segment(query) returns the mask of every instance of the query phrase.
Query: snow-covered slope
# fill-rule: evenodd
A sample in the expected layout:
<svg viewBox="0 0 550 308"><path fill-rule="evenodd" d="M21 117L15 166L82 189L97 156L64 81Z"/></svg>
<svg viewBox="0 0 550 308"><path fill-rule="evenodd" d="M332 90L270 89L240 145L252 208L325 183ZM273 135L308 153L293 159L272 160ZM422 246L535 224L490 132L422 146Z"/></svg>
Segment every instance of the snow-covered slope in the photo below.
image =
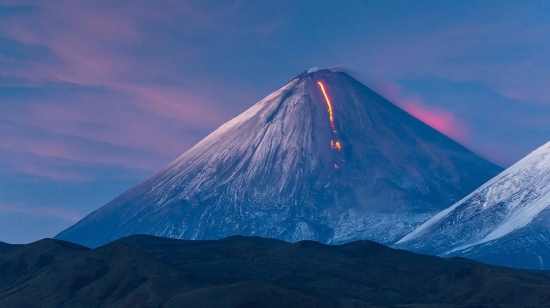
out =
<svg viewBox="0 0 550 308"><path fill-rule="evenodd" d="M550 268L550 232L550 141L480 187L469 195L455 204L439 213L406 236L397 243L401 247L421 252L441 255L470 257L486 262L503 265L531 268Z"/></svg>
<svg viewBox="0 0 550 308"><path fill-rule="evenodd" d="M218 238L236 234L272 237L290 241L309 239L333 243L359 239L371 239L381 242L394 242L439 211L461 198L502 170L403 111L343 72L318 69L306 71L235 118L223 125L151 178L130 190L61 233L56 237L90 246L96 246L127 235L141 233L185 239L199 239Z"/></svg>
<svg viewBox="0 0 550 308"><path fill-rule="evenodd" d="M550 210L545 210L535 217L531 223L504 236L494 240L470 247L451 253L450 256L460 256L492 264L511 267L530 269L550 270Z"/></svg>

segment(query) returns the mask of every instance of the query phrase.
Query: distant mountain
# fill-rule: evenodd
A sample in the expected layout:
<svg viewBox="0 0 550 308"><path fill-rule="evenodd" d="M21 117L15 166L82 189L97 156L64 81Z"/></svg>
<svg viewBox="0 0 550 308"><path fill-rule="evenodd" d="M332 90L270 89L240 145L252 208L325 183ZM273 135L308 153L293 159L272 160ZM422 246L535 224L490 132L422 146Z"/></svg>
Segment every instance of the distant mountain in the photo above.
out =
<svg viewBox="0 0 550 308"><path fill-rule="evenodd" d="M308 239L329 243L339 243L359 239L370 239L387 244L399 239L436 213L455 202L501 171L500 167L493 165L394 105L345 73L328 70L312 70L303 73L235 118L223 125L150 179L131 189L61 233L56 238L95 247L128 235L141 233L181 239L214 239L237 234L269 237L292 241Z"/></svg>
<svg viewBox="0 0 550 308"><path fill-rule="evenodd" d="M395 250L370 241L358 241L338 246L309 241L303 241L293 244L273 239L236 236L214 241L186 241L140 235L133 235L93 250L58 240L44 240L0 253L0 307L265 307L386 307L391 306L426 307L541 307L550 303L550 272L525 271L491 266L461 258L447 259Z"/></svg>
<svg viewBox="0 0 550 308"><path fill-rule="evenodd" d="M444 256L463 256L489 263L513 267L537 269L550 269L550 142L536 150L455 204L435 216L399 241L398 246L416 251Z"/></svg>

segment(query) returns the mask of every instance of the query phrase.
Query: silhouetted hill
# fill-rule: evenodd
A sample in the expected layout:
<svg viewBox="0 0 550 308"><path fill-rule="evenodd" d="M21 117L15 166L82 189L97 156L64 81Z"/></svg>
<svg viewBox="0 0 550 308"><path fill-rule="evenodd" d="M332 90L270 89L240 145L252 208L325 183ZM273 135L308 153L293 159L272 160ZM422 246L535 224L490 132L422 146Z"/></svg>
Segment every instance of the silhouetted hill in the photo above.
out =
<svg viewBox="0 0 550 308"><path fill-rule="evenodd" d="M397 250L369 241L359 241L337 246L326 245L311 241L292 243L257 237L235 236L219 240L203 241L176 240L143 235L133 235L95 249L91 249L57 240L45 240L0 252L0 307L383 307L401 305L409 307L472 307L540 307L550 303L550 272L519 270L487 265L465 259L446 259Z"/></svg>
<svg viewBox="0 0 550 308"><path fill-rule="evenodd" d="M19 245L10 244L3 242L0 241L0 251L2 251L10 249L18 246Z"/></svg>

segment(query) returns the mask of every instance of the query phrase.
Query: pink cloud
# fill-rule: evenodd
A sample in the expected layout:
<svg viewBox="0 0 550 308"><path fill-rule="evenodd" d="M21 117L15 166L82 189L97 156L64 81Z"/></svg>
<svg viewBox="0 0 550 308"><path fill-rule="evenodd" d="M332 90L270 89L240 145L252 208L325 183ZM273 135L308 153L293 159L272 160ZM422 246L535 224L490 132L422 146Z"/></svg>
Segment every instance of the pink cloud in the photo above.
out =
<svg viewBox="0 0 550 308"><path fill-rule="evenodd" d="M114 48L126 42L134 42L140 39L139 23L130 15L119 11L103 10L83 2L64 1L54 5L44 5L40 2L35 2L36 9L25 18L16 17L6 18L0 22L0 35L30 45L47 47L59 60L54 63L29 62L26 67L20 67L12 71L5 71L1 74L46 81L57 81L93 85L101 85L110 80L122 71L127 72L131 66L131 62Z"/></svg>
<svg viewBox="0 0 550 308"><path fill-rule="evenodd" d="M166 154L174 154L173 145L185 143L186 137L180 133L187 128L192 128L196 130L209 130L224 122L226 117L207 107L210 105L202 100L187 99L183 92L177 92L180 95L168 96L152 91L147 93L151 97L141 96L131 96L123 99L117 98L101 97L102 101L94 101L96 97L79 97L80 103L76 104L70 101L57 103L40 102L29 106L20 116L21 121L34 125L56 134L74 136L125 147L131 147Z"/></svg>
<svg viewBox="0 0 550 308"><path fill-rule="evenodd" d="M283 23L279 20L264 19L251 25L235 23L235 19L246 19L242 9L245 4L238 1L221 4L214 3L208 8L187 1L173 2L165 4L129 1L124 5L114 5L110 2L59 1L54 4L45 4L41 1L32 1L28 3L37 8L24 17L18 16L6 18L0 21L0 37L6 37L29 45L46 47L58 58L57 63L40 63L33 61L22 67L11 70L4 70L1 75L18 77L41 81L63 82L95 86L129 86L128 80L137 77L164 79L177 78L180 73L173 70L172 61L152 63L160 58L139 54L145 43L155 44L156 40L145 28L152 26L157 29L160 23L167 28L169 32L183 36L207 32L220 43L227 44L226 40L231 40L248 34L271 35ZM204 54L204 47L197 48L190 44L179 50L178 56L189 61ZM208 46L209 52L213 46Z"/></svg>
<svg viewBox="0 0 550 308"><path fill-rule="evenodd" d="M65 159L71 161L88 163L93 164L99 164L112 165L136 169L142 169L150 171L155 171L158 169L147 164L141 159L130 156L124 156L120 155L116 156L101 155L101 153L88 151L89 150L78 145L69 144L65 142L57 140L25 140L18 145L17 150L22 150L27 153L45 157Z"/></svg>
<svg viewBox="0 0 550 308"><path fill-rule="evenodd" d="M75 91L60 99L45 96L26 103L14 102L23 106L17 110L0 114L0 118L33 127L51 135L48 140L34 140L22 135L15 136L18 141L11 145L11 151L99 164L110 164L147 170L156 170L194 144L199 134L213 129L228 119L218 105L200 95L187 90L178 77L134 54L129 54L124 48L136 49L143 38L142 25L152 21L159 22L177 15L173 10L181 10L183 14L200 14L200 10L184 3L173 7L169 14L160 14L156 5L132 6L111 6L107 9L96 3L64 1L54 5L44 5L40 2L34 2L36 9L23 18L6 18L0 22L0 35L33 46L44 46L56 56L57 61L39 62L31 61L11 65L1 72L1 76L19 80L25 80L33 86L46 82L65 83L91 86L107 90L98 94ZM82 149L63 136L76 137L134 150L138 152L133 158L111 153L101 153L101 148ZM151 82L137 84L130 81L138 77L148 79L168 79L170 85L157 85L151 86ZM213 15L205 14L203 16L224 16L226 10L222 10ZM0 141L5 145L10 141L0 134ZM13 64L14 59L5 59Z"/></svg>
<svg viewBox="0 0 550 308"><path fill-rule="evenodd" d="M18 173L62 181L78 182L96 180L98 176L102 176L114 167L128 170L133 172L122 172L109 175L113 179L135 179L136 174L149 174L156 171L173 157L161 156L155 153L136 153L137 151L127 150L117 151L108 146L86 142L68 142L63 139L52 136L42 139L32 137L24 138L0 136L0 151L6 159L8 170Z"/></svg>
<svg viewBox="0 0 550 308"><path fill-rule="evenodd" d="M25 160L27 161L12 161L12 165L15 170L19 173L43 178L47 178L60 181L65 181L78 182L90 180L91 178L87 175L83 173L76 170L72 170L69 168L59 168L58 166L41 162L31 161Z"/></svg>
<svg viewBox="0 0 550 308"><path fill-rule="evenodd" d="M102 166L115 166L130 169L144 170L152 172L156 171L171 159L181 153L171 155L166 153L167 149L148 151L142 148L138 151L125 148L116 148L100 143L83 140L79 142L68 140L62 136L52 134L46 137L38 137L22 135L0 135L0 149L16 154L28 154L39 157L60 159L74 162ZM51 162L38 160L36 158L31 161L23 161L18 160L12 161L12 167L22 173L46 176L58 179L68 179L83 180L87 178L73 169L76 165L59 167ZM86 136L86 131L73 131L73 135ZM111 139L117 141L116 137L123 141L124 133ZM155 136L148 136L153 140ZM62 129L64 127L56 127Z"/></svg>
<svg viewBox="0 0 550 308"><path fill-rule="evenodd" d="M136 104L143 110L163 117L177 119L189 125L213 127L211 125L219 125L227 120L227 116L220 113L215 104L199 96L184 90L172 87L160 86L125 86L120 87L129 93L133 93L136 97Z"/></svg>
<svg viewBox="0 0 550 308"><path fill-rule="evenodd" d="M168 4L147 3L116 5L111 2L89 2L61 1L47 5L40 1L28 1L33 8L21 15L8 16L0 20L0 36L17 41L29 49L47 51L47 61L39 57L0 59L3 69L0 73L3 82L17 82L18 86L36 87L65 84L75 85L74 89L64 89L52 96L34 97L23 102L14 100L13 106L21 106L1 113L0 118L25 128L25 133L19 132L0 133L0 147L16 154L28 154L36 157L62 159L67 161L151 171L158 169L190 147L202 137L240 111L236 108L227 111L224 85L197 88L197 81L190 85L187 77L174 62L180 65L186 61L193 61L204 54L204 47L191 45L176 49L178 58L151 56L159 51L156 47L158 26L167 28L172 35L186 35L200 33L215 33L215 41L225 44L244 33L270 36L279 26L279 21L267 20L244 25L233 21L243 17L242 3L237 2L214 6L214 11L186 1ZM69 167L43 166L38 163L13 162L13 166L21 172L59 179L81 178Z"/></svg>
<svg viewBox="0 0 550 308"><path fill-rule="evenodd" d="M412 115L435 129L457 141L462 142L468 142L470 139L468 130L466 126L456 118L453 114L448 111L432 108L421 104L418 99L409 100L405 99L398 102L399 106Z"/></svg>
<svg viewBox="0 0 550 308"><path fill-rule="evenodd" d="M469 144L471 140L468 126L463 122L456 118L454 114L440 107L435 107L427 106L419 97L403 94L402 89L396 83L387 83L380 85L378 91L389 100L394 103L413 116L435 129L458 142L465 144Z"/></svg>
<svg viewBox="0 0 550 308"><path fill-rule="evenodd" d="M76 162L150 171L156 171L191 147L205 133L213 129L229 118L216 111L212 103L181 90L164 87L126 87L126 92L132 94L78 94L58 100L54 98L38 98L24 104L14 101L13 106L21 105L17 109L7 110L0 114L0 118L17 124L22 127L19 131L0 132L0 148L15 153L27 153L37 156L64 159ZM39 163L11 163L20 172L60 179L81 179L68 167L62 168L43 166ZM29 129L40 131L40 137L26 131ZM80 141L74 139L66 137L78 137Z"/></svg>

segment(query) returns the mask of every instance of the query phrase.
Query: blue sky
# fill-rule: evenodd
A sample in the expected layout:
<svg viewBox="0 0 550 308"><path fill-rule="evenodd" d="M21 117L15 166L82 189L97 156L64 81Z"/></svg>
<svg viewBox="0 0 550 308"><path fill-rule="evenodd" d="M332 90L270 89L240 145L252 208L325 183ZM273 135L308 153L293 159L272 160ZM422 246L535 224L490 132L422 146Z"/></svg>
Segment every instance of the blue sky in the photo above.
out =
<svg viewBox="0 0 550 308"><path fill-rule="evenodd" d="M178 156L221 124L238 114L307 68L342 66L360 80L409 112L487 158L503 166L508 166L550 139L550 1L156 1L0 1L0 241L23 243L54 235L132 186L140 182Z"/></svg>

